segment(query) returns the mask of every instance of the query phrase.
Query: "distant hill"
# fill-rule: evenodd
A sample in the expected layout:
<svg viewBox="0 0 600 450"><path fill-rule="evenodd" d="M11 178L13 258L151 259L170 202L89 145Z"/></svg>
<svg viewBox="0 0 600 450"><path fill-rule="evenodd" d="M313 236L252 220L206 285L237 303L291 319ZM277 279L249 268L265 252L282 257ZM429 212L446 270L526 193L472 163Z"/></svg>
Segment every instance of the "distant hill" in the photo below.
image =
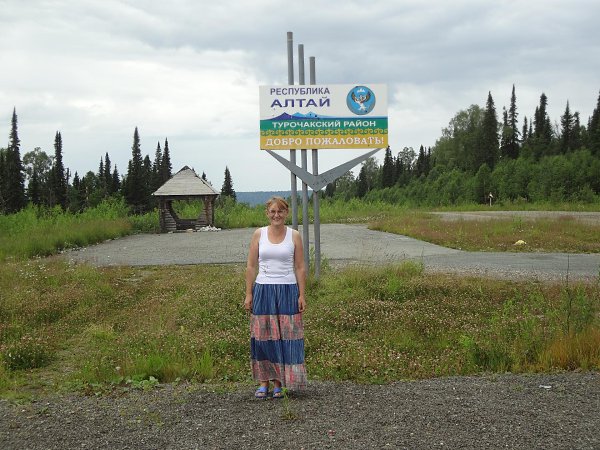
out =
<svg viewBox="0 0 600 450"><path fill-rule="evenodd" d="M242 203L246 203L252 206L260 205L264 205L266 201L270 198L274 196L279 196L287 199L291 195L291 191L287 190L288 191L267 191L245 192L240 192L236 191L236 197L238 202Z"/></svg>

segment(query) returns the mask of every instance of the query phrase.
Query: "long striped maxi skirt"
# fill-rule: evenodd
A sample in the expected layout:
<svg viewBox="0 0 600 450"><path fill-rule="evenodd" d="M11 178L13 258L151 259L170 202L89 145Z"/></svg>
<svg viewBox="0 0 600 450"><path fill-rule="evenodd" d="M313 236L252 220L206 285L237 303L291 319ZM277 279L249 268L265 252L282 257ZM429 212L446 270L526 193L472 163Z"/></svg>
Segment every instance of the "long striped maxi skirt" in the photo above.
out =
<svg viewBox="0 0 600 450"><path fill-rule="evenodd" d="M306 372L304 360L304 335L302 314L298 308L298 298L299 292L297 284L263 284L255 283L253 289L253 296L252 313L250 322L251 334L251 361L253 380L260 381L278 380L286 387L291 390L299 390L306 387Z"/></svg>

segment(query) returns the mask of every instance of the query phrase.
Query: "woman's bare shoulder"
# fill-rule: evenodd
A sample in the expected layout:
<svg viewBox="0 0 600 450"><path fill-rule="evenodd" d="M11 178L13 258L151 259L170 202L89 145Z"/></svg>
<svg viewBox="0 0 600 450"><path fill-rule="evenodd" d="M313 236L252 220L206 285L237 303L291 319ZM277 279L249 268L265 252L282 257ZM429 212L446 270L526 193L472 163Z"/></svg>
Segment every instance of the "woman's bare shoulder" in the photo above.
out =
<svg viewBox="0 0 600 450"><path fill-rule="evenodd" d="M300 239L300 240L302 239L300 234L298 230L292 229L291 228L292 234L292 238L295 240Z"/></svg>

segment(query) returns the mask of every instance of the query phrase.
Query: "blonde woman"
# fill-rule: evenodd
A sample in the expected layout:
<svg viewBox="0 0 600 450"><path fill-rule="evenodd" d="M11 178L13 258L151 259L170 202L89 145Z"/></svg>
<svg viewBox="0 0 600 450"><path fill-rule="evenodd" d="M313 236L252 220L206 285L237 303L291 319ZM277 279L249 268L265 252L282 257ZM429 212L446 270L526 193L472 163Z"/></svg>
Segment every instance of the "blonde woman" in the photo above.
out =
<svg viewBox="0 0 600 450"><path fill-rule="evenodd" d="M302 241L299 232L284 225L290 208L287 202L279 197L273 197L266 202L266 214L270 222L268 226L257 229L253 234L250 245L246 271L246 293L244 306L251 314L250 324L251 332L251 362L253 379L260 383L254 397L263 399L268 397L271 381L273 384L272 398L283 398L283 387L292 390L300 390L306 386L306 373L304 361L304 334L302 313L306 310L305 289L305 270Z"/></svg>

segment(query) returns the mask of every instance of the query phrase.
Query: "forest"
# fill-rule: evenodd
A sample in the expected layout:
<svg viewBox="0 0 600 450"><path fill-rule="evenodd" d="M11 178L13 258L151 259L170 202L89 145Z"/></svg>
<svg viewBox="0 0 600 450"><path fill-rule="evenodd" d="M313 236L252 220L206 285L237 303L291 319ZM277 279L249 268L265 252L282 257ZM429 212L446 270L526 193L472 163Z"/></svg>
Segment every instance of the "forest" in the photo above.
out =
<svg viewBox="0 0 600 450"><path fill-rule="evenodd" d="M356 177L350 172L325 188L325 197L348 199L357 197L370 201L378 200L410 206L432 207L473 203L501 202L506 203L559 203L570 202L597 203L600 199L600 94L591 117L583 124L578 112L572 112L568 102L558 123L552 123L547 113L548 99L543 92L533 115L519 123L515 90L513 86L508 110L505 106L499 119L491 92L484 107L473 105L456 113L433 146L426 149L421 146L418 152L407 146L394 155L390 148L386 149L383 165L379 165L375 159L366 160Z"/></svg>
<svg viewBox="0 0 600 450"><path fill-rule="evenodd" d="M591 117L584 121L567 103L559 121L552 122L548 114L548 97L542 93L535 111L520 122L515 87L513 84L509 104L499 115L490 91L484 106L472 105L458 112L450 120L433 146L419 148L405 147L395 152L388 146L381 165L373 156L363 163L357 175L349 172L327 186L320 194L324 198L347 200L357 198L366 201L380 201L412 207L433 207L483 203L600 203L600 93ZM138 128L134 130L131 155L126 172L122 175L111 163L109 153L99 156L98 168L83 174L73 173L63 164L62 132L56 131L53 154L49 155L38 147L21 155L16 109L13 109L8 146L0 149L0 212L5 215L17 212L29 204L46 207L58 207L75 213L96 206L107 198L123 198L133 215L151 211L155 206L151 194L172 176L169 142L166 138L163 147L158 141L153 160L148 154L142 158ZM226 166L221 193L223 197L236 198L231 174Z"/></svg>

